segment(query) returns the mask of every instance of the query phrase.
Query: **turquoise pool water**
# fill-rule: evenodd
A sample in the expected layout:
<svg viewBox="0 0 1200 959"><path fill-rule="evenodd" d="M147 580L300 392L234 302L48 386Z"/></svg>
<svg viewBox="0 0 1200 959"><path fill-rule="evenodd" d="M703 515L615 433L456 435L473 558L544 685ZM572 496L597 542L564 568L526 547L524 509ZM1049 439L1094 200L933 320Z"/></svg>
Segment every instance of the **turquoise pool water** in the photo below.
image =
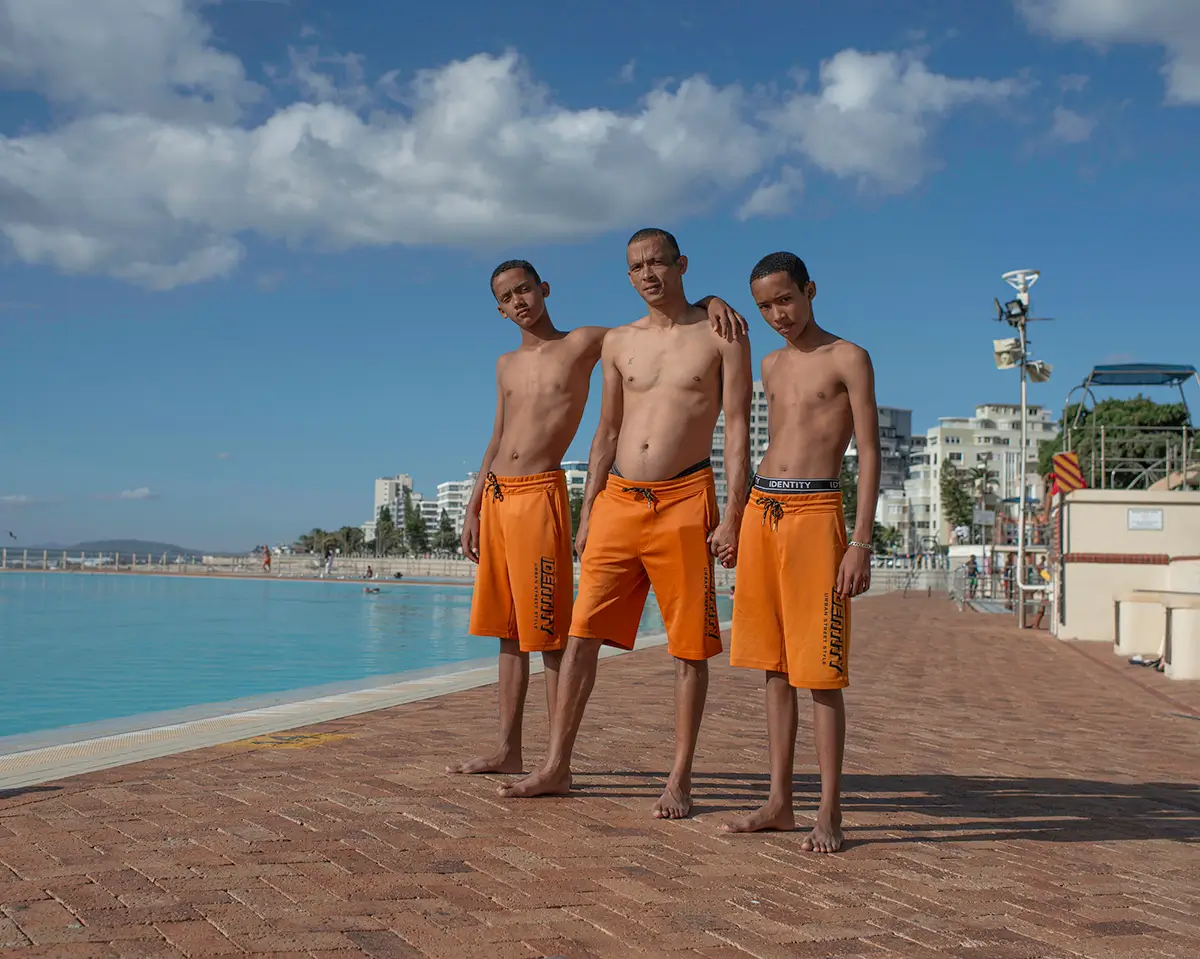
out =
<svg viewBox="0 0 1200 959"><path fill-rule="evenodd" d="M196 706L450 665L495 655L496 642L468 636L470 587L420 584L385 586L379 594L363 594L362 583L268 581L133 575L0 573L0 737ZM661 619L651 597L641 624L644 633L662 632ZM721 619L731 615L728 596L719 599Z"/></svg>

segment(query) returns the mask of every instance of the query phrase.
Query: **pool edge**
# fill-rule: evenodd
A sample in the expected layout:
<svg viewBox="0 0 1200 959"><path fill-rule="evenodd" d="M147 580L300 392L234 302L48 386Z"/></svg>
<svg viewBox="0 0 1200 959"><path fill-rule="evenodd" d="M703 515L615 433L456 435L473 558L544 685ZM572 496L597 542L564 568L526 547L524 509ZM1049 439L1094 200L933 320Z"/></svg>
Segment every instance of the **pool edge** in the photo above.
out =
<svg viewBox="0 0 1200 959"><path fill-rule="evenodd" d="M36 786L74 776L235 742L240 740L362 714L494 684L498 681L498 663L479 666L304 700L14 752L0 756L0 791ZM638 638L638 650L667 644L665 633ZM602 646L602 659L633 652ZM531 673L540 673L543 668L540 658L529 665ZM721 630L729 630L730 622L721 622Z"/></svg>

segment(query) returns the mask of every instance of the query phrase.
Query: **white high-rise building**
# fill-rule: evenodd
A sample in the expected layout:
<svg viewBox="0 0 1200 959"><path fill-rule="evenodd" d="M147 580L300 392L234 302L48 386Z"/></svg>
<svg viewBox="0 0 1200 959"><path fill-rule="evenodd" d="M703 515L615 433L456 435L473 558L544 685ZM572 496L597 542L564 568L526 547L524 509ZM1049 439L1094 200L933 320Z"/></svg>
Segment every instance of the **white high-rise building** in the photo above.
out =
<svg viewBox="0 0 1200 959"><path fill-rule="evenodd" d="M992 479L990 500L1010 501L1013 513L1021 496L1020 406L1015 404L985 404L976 407L974 417L942 417L937 426L930 428L924 438L914 437L910 457L910 476L902 493L890 494L880 522L900 528L902 541L913 543L913 551L926 551L934 544L948 545L952 532L947 518L942 515L941 478L945 464L950 464L969 476L971 470L987 468ZM1041 444L1054 438L1056 427L1051 410L1038 406L1029 406L1024 496L1037 500L1042 494L1042 479L1038 474L1036 463Z"/></svg>
<svg viewBox="0 0 1200 959"><path fill-rule="evenodd" d="M478 471L473 471L468 474L466 479L449 481L438 484L437 489L437 504L439 520L441 511L445 510L450 517L457 533L461 534L464 519L466 512L466 507L478 477Z"/></svg>
<svg viewBox="0 0 1200 959"><path fill-rule="evenodd" d="M560 465L565 474L566 483L569 496L578 496L582 498L585 489L588 470L588 461L565 461Z"/></svg>
<svg viewBox="0 0 1200 959"><path fill-rule="evenodd" d="M374 503L371 522L377 521L381 510L386 506L393 511L393 520L398 522L400 517L395 513L395 506L397 502L403 502L404 491L408 490L410 494L413 489L413 481L411 475L401 473L393 477L377 478L374 483Z"/></svg>
<svg viewBox="0 0 1200 959"><path fill-rule="evenodd" d="M767 397L761 381L755 381L753 385L749 433L751 466L751 473L755 472L765 453L768 445L767 410ZM727 484L725 464L725 419L723 410L719 416L714 431L712 445L712 460L717 502L720 510L724 513L727 491Z"/></svg>

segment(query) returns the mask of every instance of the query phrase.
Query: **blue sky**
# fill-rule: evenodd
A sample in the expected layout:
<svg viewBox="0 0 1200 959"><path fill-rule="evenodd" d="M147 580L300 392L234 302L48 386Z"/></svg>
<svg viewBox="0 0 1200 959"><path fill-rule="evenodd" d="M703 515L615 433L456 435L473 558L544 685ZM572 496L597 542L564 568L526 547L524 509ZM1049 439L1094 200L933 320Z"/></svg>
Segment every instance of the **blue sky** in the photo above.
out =
<svg viewBox="0 0 1200 959"><path fill-rule="evenodd" d="M495 312L486 277L500 258L528 256L552 284L551 312L559 326L628 323L642 306L624 276L623 240L645 224L673 228L690 258L689 294L719 293L749 316L748 271L761 254L784 248L804 256L818 285L818 320L872 351L881 404L913 408L916 427L1019 395L1016 375L993 370L990 340L1007 334L990 316L1006 269L1040 268L1034 312L1057 320L1034 329L1034 355L1054 365L1054 379L1030 396L1055 407L1097 361L1200 362L1191 280L1200 202L1193 165L1200 140L1200 7L1188 0L1016 0L998 4L856 0L837 5L744 3L671 6L627 3L423 6L318 0L0 0L0 356L5 414L0 421L0 525L28 543L131 536L227 550L369 519L373 476L410 471L423 491L476 466L492 422L494 355L515 345L514 330ZM751 315L755 360L775 346L775 334ZM572 451L585 458L597 411L591 407Z"/></svg>

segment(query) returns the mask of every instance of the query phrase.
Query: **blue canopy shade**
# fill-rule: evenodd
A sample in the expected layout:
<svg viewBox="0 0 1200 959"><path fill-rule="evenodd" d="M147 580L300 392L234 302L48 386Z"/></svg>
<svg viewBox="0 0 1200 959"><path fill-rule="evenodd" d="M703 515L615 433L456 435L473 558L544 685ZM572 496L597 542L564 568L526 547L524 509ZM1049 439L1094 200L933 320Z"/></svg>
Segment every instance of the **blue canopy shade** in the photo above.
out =
<svg viewBox="0 0 1200 959"><path fill-rule="evenodd" d="M1196 367L1188 365L1141 363L1096 365L1088 377L1085 385L1126 387L1149 386L1179 386L1197 375Z"/></svg>

